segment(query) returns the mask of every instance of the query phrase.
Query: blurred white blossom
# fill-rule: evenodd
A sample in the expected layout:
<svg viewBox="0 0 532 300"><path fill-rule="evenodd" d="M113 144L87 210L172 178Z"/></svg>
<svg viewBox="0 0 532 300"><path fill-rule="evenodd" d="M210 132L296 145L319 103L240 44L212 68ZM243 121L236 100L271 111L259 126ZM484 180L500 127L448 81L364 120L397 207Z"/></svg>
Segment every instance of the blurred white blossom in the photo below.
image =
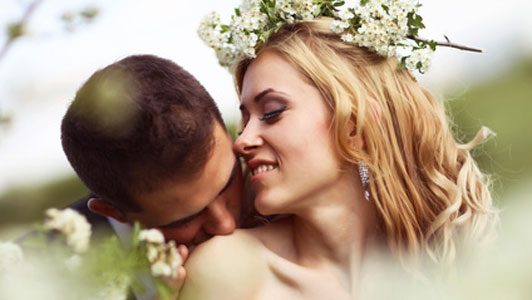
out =
<svg viewBox="0 0 532 300"><path fill-rule="evenodd" d="M139 233L139 240L145 242L146 246L146 256L151 265L151 271L153 276L169 276L176 278L178 274L178 269L183 263L181 255L178 252L174 240L164 244L164 238L158 229L151 229L149 230L144 230Z"/></svg>
<svg viewBox="0 0 532 300"><path fill-rule="evenodd" d="M166 263L163 261L156 261L151 267L152 274L155 276L171 276L172 272L172 270L170 266Z"/></svg>
<svg viewBox="0 0 532 300"><path fill-rule="evenodd" d="M10 242L0 242L0 272L3 272L15 266L23 261L24 255L21 247L17 244Z"/></svg>
<svg viewBox="0 0 532 300"><path fill-rule="evenodd" d="M159 230L155 229L144 229L146 230L141 230L139 234L139 240L147 243L151 243L160 244L164 243L164 237L163 235Z"/></svg>
<svg viewBox="0 0 532 300"><path fill-rule="evenodd" d="M58 231L65 235L67 244L75 253L82 253L87 251L89 245L91 233L91 226L83 216L75 210L68 208L61 210L51 208L46 211L47 218L44 223L45 229Z"/></svg>

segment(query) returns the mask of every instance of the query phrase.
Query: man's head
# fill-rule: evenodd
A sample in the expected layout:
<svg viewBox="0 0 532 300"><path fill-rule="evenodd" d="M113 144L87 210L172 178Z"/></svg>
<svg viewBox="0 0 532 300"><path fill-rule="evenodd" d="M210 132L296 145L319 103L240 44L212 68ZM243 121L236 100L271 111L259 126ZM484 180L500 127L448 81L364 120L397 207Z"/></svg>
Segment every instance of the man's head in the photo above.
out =
<svg viewBox="0 0 532 300"><path fill-rule="evenodd" d="M156 227L162 230L166 238L175 240L179 243L198 243L215 234L229 234L240 220L242 181L240 167L232 151L232 142L224 127L220 114L212 98L194 77L172 62L152 55L129 56L94 73L78 91L62 122L62 145L68 159L82 181L97 197L88 203L91 210L124 222L139 221L149 228Z"/></svg>

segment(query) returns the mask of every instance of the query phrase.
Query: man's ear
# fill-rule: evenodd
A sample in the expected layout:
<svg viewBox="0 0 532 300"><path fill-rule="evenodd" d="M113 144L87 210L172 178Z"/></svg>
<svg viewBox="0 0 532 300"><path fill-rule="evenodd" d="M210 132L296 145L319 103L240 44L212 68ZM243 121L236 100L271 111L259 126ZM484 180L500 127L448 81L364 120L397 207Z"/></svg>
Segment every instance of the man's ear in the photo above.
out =
<svg viewBox="0 0 532 300"><path fill-rule="evenodd" d="M112 218L117 220L117 221L125 223L127 220L122 212L107 202L100 198L92 198L88 200L87 206L90 210L95 213L99 214L103 216Z"/></svg>

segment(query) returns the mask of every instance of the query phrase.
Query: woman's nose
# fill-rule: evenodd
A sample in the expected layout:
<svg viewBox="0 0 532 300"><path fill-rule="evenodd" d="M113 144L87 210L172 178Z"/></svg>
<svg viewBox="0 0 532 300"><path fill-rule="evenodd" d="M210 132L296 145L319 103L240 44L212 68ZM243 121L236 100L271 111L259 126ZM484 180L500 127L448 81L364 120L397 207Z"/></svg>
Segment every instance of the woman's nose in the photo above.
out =
<svg viewBox="0 0 532 300"><path fill-rule="evenodd" d="M233 146L234 151L244 155L249 154L255 149L262 145L263 145L263 140L258 132L257 127L260 124L256 124L251 119L243 129L241 133L237 138Z"/></svg>

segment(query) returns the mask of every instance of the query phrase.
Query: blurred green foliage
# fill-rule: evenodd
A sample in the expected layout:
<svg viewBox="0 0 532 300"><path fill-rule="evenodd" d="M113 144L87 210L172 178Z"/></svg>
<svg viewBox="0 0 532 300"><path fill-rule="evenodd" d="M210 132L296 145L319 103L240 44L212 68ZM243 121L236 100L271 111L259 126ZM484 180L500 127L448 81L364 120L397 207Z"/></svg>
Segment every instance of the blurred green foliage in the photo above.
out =
<svg viewBox="0 0 532 300"><path fill-rule="evenodd" d="M482 170L487 173L493 175L495 192L499 196L512 188L523 184L527 178L532 178L532 160L529 156L532 148L532 135L530 131L532 127L532 60L523 60L508 70L489 80L481 83L462 94L454 93L448 94L447 106L456 126L456 135L461 142L467 142L473 138L481 126L487 126L498 135L474 150L473 154Z"/></svg>
<svg viewBox="0 0 532 300"><path fill-rule="evenodd" d="M44 211L48 208L53 207L62 208L82 198L88 194L87 190L75 174L67 177L52 180L44 184L36 186L23 186L10 189L0 196L0 226L35 222L40 221L44 218Z"/></svg>

